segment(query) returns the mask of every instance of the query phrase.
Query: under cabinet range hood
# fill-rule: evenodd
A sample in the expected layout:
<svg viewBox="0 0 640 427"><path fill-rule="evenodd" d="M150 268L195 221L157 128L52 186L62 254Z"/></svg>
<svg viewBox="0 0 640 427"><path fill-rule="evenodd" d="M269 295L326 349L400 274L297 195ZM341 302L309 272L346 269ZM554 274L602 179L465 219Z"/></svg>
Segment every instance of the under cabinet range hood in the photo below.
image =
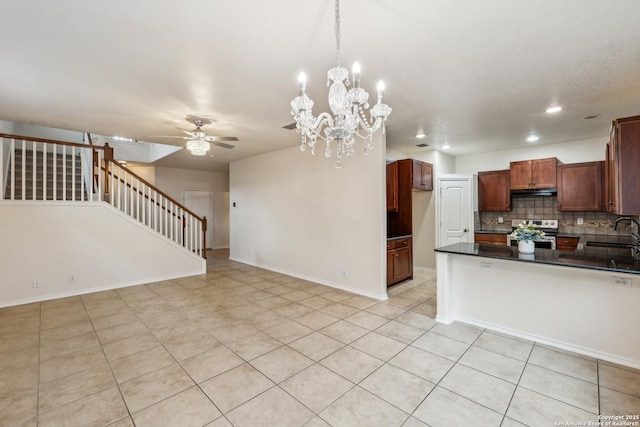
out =
<svg viewBox="0 0 640 427"><path fill-rule="evenodd" d="M510 193L512 197L520 197L543 196L557 196L557 188L545 188L543 189L529 189L515 190L511 190Z"/></svg>

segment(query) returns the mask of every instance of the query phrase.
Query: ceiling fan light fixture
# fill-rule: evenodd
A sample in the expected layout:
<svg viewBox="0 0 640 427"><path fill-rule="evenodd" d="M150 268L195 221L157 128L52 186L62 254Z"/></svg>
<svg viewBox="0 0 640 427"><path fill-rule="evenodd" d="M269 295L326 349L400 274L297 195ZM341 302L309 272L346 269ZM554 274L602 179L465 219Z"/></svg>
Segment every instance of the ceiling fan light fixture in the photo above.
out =
<svg viewBox="0 0 640 427"><path fill-rule="evenodd" d="M192 155L199 156L204 156L210 148L210 143L204 140L188 140L186 146L186 148L190 150Z"/></svg>
<svg viewBox="0 0 640 427"><path fill-rule="evenodd" d="M563 108L560 106L551 106L544 111L549 114L554 114L559 112L562 111Z"/></svg>

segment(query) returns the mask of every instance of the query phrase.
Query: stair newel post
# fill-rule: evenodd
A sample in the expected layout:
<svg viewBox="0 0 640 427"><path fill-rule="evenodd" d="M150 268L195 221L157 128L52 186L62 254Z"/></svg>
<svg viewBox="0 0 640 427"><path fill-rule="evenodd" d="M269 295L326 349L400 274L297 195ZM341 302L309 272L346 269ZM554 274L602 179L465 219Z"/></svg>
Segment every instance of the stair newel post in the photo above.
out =
<svg viewBox="0 0 640 427"><path fill-rule="evenodd" d="M110 203L111 202L110 193L113 189L109 188L109 170L112 169L111 164L113 160L113 148L109 146L109 144L105 142L104 149L105 172L104 175L104 186L105 190L104 195L104 200Z"/></svg>
<svg viewBox="0 0 640 427"><path fill-rule="evenodd" d="M185 235L186 229L186 216L183 210L182 221L182 238L183 246L186 247L188 246L186 240L185 241L186 233Z"/></svg>
<svg viewBox="0 0 640 427"><path fill-rule="evenodd" d="M206 238L207 224L207 220L206 216L203 216L202 223L202 257L206 259Z"/></svg>

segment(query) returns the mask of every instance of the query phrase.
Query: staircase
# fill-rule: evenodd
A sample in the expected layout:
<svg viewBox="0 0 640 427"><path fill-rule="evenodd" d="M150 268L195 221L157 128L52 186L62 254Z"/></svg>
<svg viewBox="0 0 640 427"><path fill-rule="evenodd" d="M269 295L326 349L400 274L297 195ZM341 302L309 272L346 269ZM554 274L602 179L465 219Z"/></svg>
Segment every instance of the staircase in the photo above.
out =
<svg viewBox="0 0 640 427"><path fill-rule="evenodd" d="M9 171L5 191L5 199L62 201L87 200L88 196L83 180L82 157L78 154L55 154L48 152L45 157L42 151L36 151L35 165L33 150L24 149L24 153L19 149L9 161Z"/></svg>

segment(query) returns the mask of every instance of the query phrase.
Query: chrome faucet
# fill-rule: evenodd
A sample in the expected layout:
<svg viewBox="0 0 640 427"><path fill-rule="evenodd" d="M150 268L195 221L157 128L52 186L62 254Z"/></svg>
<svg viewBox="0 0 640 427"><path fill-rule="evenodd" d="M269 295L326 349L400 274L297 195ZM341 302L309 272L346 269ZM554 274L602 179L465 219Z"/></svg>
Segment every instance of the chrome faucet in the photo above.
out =
<svg viewBox="0 0 640 427"><path fill-rule="evenodd" d="M640 258L640 237L638 232L633 232L629 233L635 238L635 246L632 250L632 255L636 260ZM630 217L619 217L615 222L612 228L614 230L616 230L619 222L626 220L630 221L636 225L636 230L640 230L640 222L634 218Z"/></svg>

